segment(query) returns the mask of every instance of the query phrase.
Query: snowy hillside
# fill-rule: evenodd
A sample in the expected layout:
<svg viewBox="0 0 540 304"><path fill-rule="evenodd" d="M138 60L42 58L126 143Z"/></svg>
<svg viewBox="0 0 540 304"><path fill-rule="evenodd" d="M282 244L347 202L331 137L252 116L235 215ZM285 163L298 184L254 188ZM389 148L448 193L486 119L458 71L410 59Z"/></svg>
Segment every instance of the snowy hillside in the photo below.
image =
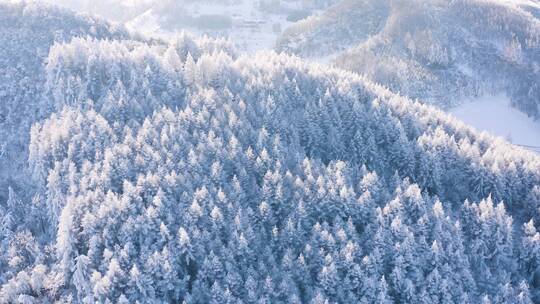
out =
<svg viewBox="0 0 540 304"><path fill-rule="evenodd" d="M538 3L503 3L498 0L480 1L413 1L391 0L380 1L346 0L330 9L324 14L301 21L286 30L278 43L278 50L295 53L307 57L329 56L338 57L334 61L337 66L364 74L375 81L405 95L448 108L459 104L461 100L486 95L506 94L516 108L535 118L540 116L540 87L538 81L540 77L540 20L526 11L525 7L532 7Z"/></svg>
<svg viewBox="0 0 540 304"><path fill-rule="evenodd" d="M8 186L26 193L23 189L28 186L28 176L25 172L25 165L28 155L27 151L28 147L30 126L39 118L48 114L48 109L42 107L41 98L45 79L44 70L44 60L48 56L49 48L56 42L63 42L68 41L75 36L90 36L98 38L118 38L127 37L127 33L119 28L111 27L106 23L97 19L85 16L80 16L70 12L56 8L35 3L16 2L12 3L5 2L0 4L0 155L0 202L7 200Z"/></svg>
<svg viewBox="0 0 540 304"><path fill-rule="evenodd" d="M271 51L243 54L229 40L178 34L165 41L140 39L101 21L45 6L23 3L0 5L0 45L8 46L1 57L5 76L2 114L8 112L0 131L8 134L2 172L9 172L0 191L0 303L449 303L534 303L540 301L540 155L476 130L433 107L389 91L360 74ZM487 117L503 117L511 122L523 118L522 111L506 112L507 103L500 102ZM477 108L471 107L453 112L464 119ZM524 67L523 74L533 73Z"/></svg>

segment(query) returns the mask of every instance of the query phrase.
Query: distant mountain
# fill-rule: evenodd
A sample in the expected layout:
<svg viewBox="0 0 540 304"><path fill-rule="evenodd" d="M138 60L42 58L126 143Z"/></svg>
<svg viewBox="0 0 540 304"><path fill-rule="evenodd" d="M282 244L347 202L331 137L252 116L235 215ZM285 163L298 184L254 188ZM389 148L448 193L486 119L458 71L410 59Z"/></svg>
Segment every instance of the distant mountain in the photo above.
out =
<svg viewBox="0 0 540 304"><path fill-rule="evenodd" d="M397 92L445 107L451 107L465 98L488 94L505 93L510 97L514 106L535 118L540 117L540 84L540 20L532 15L539 6L536 1L502 1L498 0L480 1L475 0L439 1L395 0L372 1L368 0L345 0L331 8L323 14L301 21L287 29L277 43L277 49L309 57L329 57L337 66L361 73Z"/></svg>

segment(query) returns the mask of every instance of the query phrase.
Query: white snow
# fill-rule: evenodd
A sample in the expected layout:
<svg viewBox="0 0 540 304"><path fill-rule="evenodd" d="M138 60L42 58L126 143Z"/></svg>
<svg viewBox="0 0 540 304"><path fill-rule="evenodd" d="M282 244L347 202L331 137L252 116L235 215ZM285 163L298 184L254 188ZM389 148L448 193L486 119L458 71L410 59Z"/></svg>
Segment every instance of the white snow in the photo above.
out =
<svg viewBox="0 0 540 304"><path fill-rule="evenodd" d="M523 6L528 6L536 8L540 8L540 1L536 0L499 0L499 2L500 2L507 5L518 6L516 7Z"/></svg>
<svg viewBox="0 0 540 304"><path fill-rule="evenodd" d="M517 109L511 106L509 98L504 95L499 95L495 96L485 96L474 100L470 100L455 108L448 111L459 119L481 131L486 131L496 136L503 137L514 144L524 146L532 150L540 151L540 141L540 122L536 121Z"/></svg>
<svg viewBox="0 0 540 304"><path fill-rule="evenodd" d="M160 17L154 9L150 8L146 12L127 22L126 25L129 29L149 35L158 36L162 38L167 38L173 36L175 32L186 31L191 32L197 35L207 35L213 37L222 37L230 39L241 50L250 53L260 50L273 49L276 40L281 32L274 32L273 26L279 26L282 31L293 23L286 20L286 14L279 14L263 13L258 7L258 2L244 0L232 4L196 2L192 4L186 4L185 9L190 16L211 15L231 16L232 21L232 28L228 29L212 30L208 30L191 27L182 27L172 30L166 30L160 27L159 21ZM300 1L288 3L289 8L301 8Z"/></svg>
<svg viewBox="0 0 540 304"><path fill-rule="evenodd" d="M161 27L159 23L158 17L154 14L152 9L149 10L142 14L138 16L126 24L129 29L141 32L141 33L149 35L155 34L160 37L163 33L161 31Z"/></svg>

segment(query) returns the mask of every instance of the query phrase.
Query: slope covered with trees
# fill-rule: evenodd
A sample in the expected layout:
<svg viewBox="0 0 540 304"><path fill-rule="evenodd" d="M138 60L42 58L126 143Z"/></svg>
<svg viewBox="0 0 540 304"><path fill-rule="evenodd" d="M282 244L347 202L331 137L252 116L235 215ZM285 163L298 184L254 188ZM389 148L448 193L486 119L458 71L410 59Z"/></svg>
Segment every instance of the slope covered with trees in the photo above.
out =
<svg viewBox="0 0 540 304"><path fill-rule="evenodd" d="M373 1L369 0L344 0L321 15L301 21L285 31L277 45L279 51L291 52L308 57L330 56L337 66L364 74L369 78L397 92L445 107L450 107L464 99L485 94L507 94L515 107L535 118L540 117L540 89L538 85L540 60L540 20L530 13L530 6L520 2L498 0L480 1L474 0L440 1L396 0Z"/></svg>
<svg viewBox="0 0 540 304"><path fill-rule="evenodd" d="M46 85L42 106L54 114L32 126L28 161L38 193L31 202L9 195L8 211L31 205L27 214L3 213L0 258L0 302L49 303L158 303L167 302L206 303L341 303L349 302L376 303L531 303L539 290L534 276L540 265L540 234L535 230L540 220L540 157L470 128L437 110L392 93L356 74L307 63L297 58L269 53L240 57L227 42L181 36L167 45L82 38L52 47L45 67Z"/></svg>
<svg viewBox="0 0 540 304"><path fill-rule="evenodd" d="M8 200L9 186L16 192L23 193L28 192L28 177L25 173L30 130L31 124L48 113L41 108L41 99L45 81L44 66L44 60L48 55L50 47L56 42L66 42L77 36L116 39L128 38L128 34L121 29L113 27L106 23L90 17L77 15L71 12L32 2L20 1L5 1L0 4L0 145L0 207Z"/></svg>

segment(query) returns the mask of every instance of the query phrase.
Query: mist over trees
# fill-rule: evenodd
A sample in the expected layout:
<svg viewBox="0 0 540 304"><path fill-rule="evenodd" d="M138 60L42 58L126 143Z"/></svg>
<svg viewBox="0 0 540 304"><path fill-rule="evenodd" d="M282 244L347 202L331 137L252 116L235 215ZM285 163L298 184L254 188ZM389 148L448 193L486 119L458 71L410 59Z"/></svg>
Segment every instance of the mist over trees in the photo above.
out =
<svg viewBox="0 0 540 304"><path fill-rule="evenodd" d="M540 260L540 157L487 134L477 132L439 110L394 93L360 75L270 51L250 55L239 54L229 41L180 34L170 41L138 39L103 22L103 35L91 29L62 40L47 39L38 46L19 44L20 50L46 50L38 63L25 65L26 77L34 77L35 94L17 103L24 90L15 91L5 102L29 107L23 110L5 104L11 116L4 123L21 137L8 137L7 148L24 153L21 157L7 156L1 171L20 176L19 180L5 179L0 196L0 302L7 303L523 303L538 301ZM74 18L74 28L83 28L80 18L52 8L23 4L2 6L1 19L15 18L33 22ZM6 70L23 65L6 54ZM19 13L36 10L49 19ZM28 43L44 36L39 32L29 34Z"/></svg>

